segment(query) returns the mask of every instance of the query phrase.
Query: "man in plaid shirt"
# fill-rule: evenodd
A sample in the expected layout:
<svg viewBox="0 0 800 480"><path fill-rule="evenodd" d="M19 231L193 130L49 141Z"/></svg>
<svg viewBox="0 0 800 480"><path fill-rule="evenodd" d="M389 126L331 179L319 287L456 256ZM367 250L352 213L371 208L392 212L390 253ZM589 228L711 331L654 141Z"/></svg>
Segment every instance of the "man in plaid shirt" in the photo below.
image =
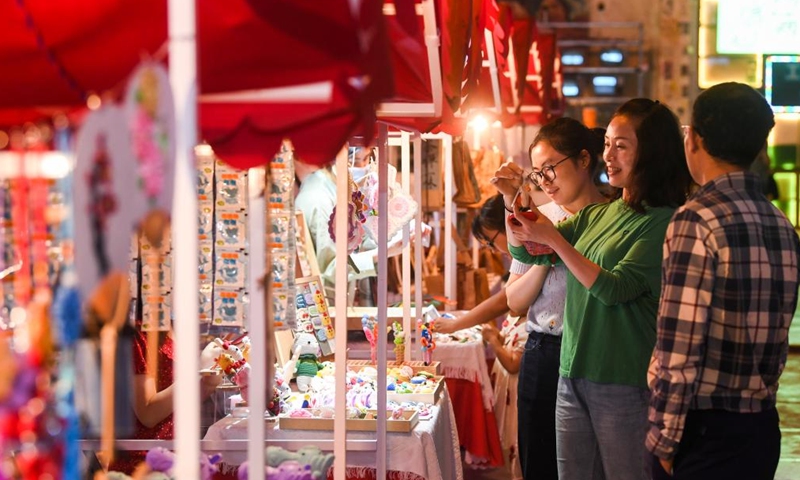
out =
<svg viewBox="0 0 800 480"><path fill-rule="evenodd" d="M780 430L775 404L779 378L785 365L788 348L788 331L798 300L800 241L791 223L762 194L758 178L747 171L767 139L774 122L772 110L763 97L749 86L733 82L720 84L701 93L694 103L691 126L686 126L684 144L689 169L700 188L675 212L666 234L662 272L662 288L657 324L657 339L650 371L651 397L646 445L653 454L653 478L698 479L773 479L780 455Z"/></svg>

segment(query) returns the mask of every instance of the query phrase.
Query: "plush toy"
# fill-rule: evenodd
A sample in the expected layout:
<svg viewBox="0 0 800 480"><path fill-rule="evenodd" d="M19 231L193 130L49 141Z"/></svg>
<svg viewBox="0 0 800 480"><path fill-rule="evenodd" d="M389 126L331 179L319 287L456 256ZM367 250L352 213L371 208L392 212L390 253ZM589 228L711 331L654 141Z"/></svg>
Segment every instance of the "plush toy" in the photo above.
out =
<svg viewBox="0 0 800 480"><path fill-rule="evenodd" d="M319 345L314 335L307 333L298 333L295 339L293 351L295 356L285 365L285 375L295 376L297 381L298 389L302 392L308 391L311 381L322 367L318 360Z"/></svg>
<svg viewBox="0 0 800 480"><path fill-rule="evenodd" d="M248 387L249 383L250 366L240 348L232 343L215 338L214 342L218 345L220 354L215 360L220 369L230 378L232 382L238 386L243 399L247 403L249 396L249 391Z"/></svg>
<svg viewBox="0 0 800 480"><path fill-rule="evenodd" d="M395 360L398 364L404 362L405 358L405 334L402 327L401 323L397 321L393 321L392 327L394 334L394 342Z"/></svg>
<svg viewBox="0 0 800 480"><path fill-rule="evenodd" d="M302 465L309 465L312 473L312 479L319 480L326 478L328 470L332 466L334 459L334 454L324 454L319 447L311 446L306 446L301 448L295 452L291 452L279 447L269 446L266 450L266 460L268 465L272 467L277 467L289 461L297 462Z"/></svg>

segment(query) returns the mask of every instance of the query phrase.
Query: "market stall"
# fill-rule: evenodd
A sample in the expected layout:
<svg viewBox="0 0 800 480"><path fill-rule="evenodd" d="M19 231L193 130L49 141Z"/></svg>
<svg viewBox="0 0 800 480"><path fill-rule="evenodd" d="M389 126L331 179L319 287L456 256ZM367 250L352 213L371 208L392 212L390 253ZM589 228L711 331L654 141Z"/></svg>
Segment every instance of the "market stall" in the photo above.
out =
<svg viewBox="0 0 800 480"><path fill-rule="evenodd" d="M82 123L88 105L96 110L85 124L108 127L129 91L126 79L140 63L161 65L169 52L170 76L176 108L169 148L160 159L175 176L157 200L135 201L114 184L145 176L133 160L108 158L115 175L110 189L134 211L123 218L113 208L105 237L115 245L105 251L116 265L134 260L130 296L142 304L139 321L155 331L181 330L175 342L175 434L176 476L196 477L199 411L197 341L200 333L221 335L246 327L253 346L249 358L248 404L256 411L266 410L265 394L272 378L270 355L274 329L294 326L276 322L277 300L294 298L293 282L260 282L265 264L270 275L292 248L267 239L263 246L257 233L270 230L293 214L291 208L280 208L260 190L276 185L276 159L288 151L280 143L290 136L295 153L309 163L330 163L345 142L355 134L377 139L376 211L389 212L388 147L399 146L402 152L401 185L406 193L421 199L419 177L411 194L411 147L415 172L421 172L421 140L443 142L444 224L455 224L451 165L452 139L445 131L457 132L464 122L455 116L470 89L477 88L481 63L479 50L465 51L465 30L481 45L487 20L480 12L481 1L466 9L445 1L445 17L461 19L447 24L435 17L433 0L391 7L380 2L363 1L354 13L344 1L336 8L321 9L310 2L276 2L271 10L257 2L238 1L224 6L198 3L196 26L192 4L170 3L169 28L164 0L136 4L113 2L68 2L52 9L38 1L10 2L3 22L9 35L0 52L14 76L6 76L0 87L0 124L9 127L63 113L74 126ZM392 455L394 442L434 437L439 457L455 448L449 400L444 396L423 432L386 435L387 423L378 420L369 449L376 453L376 472L411 471ZM411 242L415 243L416 265L422 265L422 238L405 225L400 234L403 238L403 330L411 336L423 305L421 275L415 276L415 314L411 314ZM172 243L136 239L137 257L119 254L131 245L130 233L153 204L172 212ZM344 478L350 433L345 433L345 389L335 392L334 446L337 478ZM78 171L102 180L98 165L105 167L101 135L85 135ZM90 246L98 219L77 214L78 259L98 255ZM256 414L249 419L250 461L258 465L263 457L262 439L272 437ZM445 296L456 298L452 229L442 228L442 238L447 252ZM377 271L387 271L388 217L380 214L376 223ZM347 211L350 200L346 158L337 160L337 210ZM338 365L346 364L347 346L345 334L326 338ZM387 385L385 375L377 375L377 417L385 418ZM386 278L379 278L377 324L386 326ZM79 294L88 296L104 277L79 272ZM454 454L455 466L438 461L442 478L460 478L460 463ZM340 215L330 227L337 238L349 238L347 217ZM387 372L387 351L379 341L374 364L378 372ZM114 433L100 427L104 440L98 448L111 456ZM337 266L337 285L348 285L348 268L343 260ZM324 326L345 333L347 318L343 314ZM105 426L113 416L113 404L102 403ZM350 255L346 242L337 242L337 259ZM346 288L337 289L336 305L347 304ZM467 81L462 88L459 65L467 63ZM265 178L259 170L243 172L273 162ZM345 369L338 369L336 384L345 385ZM226 227L250 232L248 237L230 233ZM229 372L241 380L243 363ZM403 355L408 362L416 355L409 347ZM264 49L265 44L281 44L287 48ZM443 60L439 59L439 39L444 42ZM359 41L369 31L372 42ZM30 144L13 145L24 152ZM477 28L466 28L475 19Z"/></svg>

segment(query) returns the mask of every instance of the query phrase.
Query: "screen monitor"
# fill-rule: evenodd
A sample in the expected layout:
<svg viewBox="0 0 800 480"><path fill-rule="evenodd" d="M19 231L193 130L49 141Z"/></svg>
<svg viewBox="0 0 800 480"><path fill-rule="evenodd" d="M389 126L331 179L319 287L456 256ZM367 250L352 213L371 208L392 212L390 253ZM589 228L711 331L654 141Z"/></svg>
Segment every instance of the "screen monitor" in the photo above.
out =
<svg viewBox="0 0 800 480"><path fill-rule="evenodd" d="M562 92L565 97L576 97L580 95L580 87L574 79L564 79L562 86Z"/></svg>
<svg viewBox="0 0 800 480"><path fill-rule="evenodd" d="M794 55L774 55L766 57L764 81L765 89L765 97L776 113L800 113L800 56Z"/></svg>
<svg viewBox="0 0 800 480"><path fill-rule="evenodd" d="M604 50L600 53L600 57L601 63L608 64L617 65L622 64L624 60L624 56L623 52L619 49L614 48Z"/></svg>
<svg viewBox="0 0 800 480"><path fill-rule="evenodd" d="M717 7L717 29L716 48L718 53L725 54L796 54L800 45L800 9L796 0L719 0Z"/></svg>
<svg viewBox="0 0 800 480"><path fill-rule="evenodd" d="M561 63L564 65L574 66L579 65L583 65L585 60L583 52L575 50L564 50L561 56Z"/></svg>
<svg viewBox="0 0 800 480"><path fill-rule="evenodd" d="M600 75L592 77L592 84L594 88L594 93L599 96L614 96L617 92L618 81L617 77L611 76Z"/></svg>

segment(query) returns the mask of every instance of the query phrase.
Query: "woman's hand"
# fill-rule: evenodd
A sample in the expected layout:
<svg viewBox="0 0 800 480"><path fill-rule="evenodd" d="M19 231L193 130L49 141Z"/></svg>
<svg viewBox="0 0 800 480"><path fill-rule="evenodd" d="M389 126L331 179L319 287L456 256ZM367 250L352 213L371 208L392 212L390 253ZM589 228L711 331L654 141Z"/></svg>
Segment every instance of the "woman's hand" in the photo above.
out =
<svg viewBox="0 0 800 480"><path fill-rule="evenodd" d="M495 346L502 345L502 337L496 327L490 323L485 323L487 324L482 325L481 331L482 337L484 342L490 345Z"/></svg>
<svg viewBox="0 0 800 480"><path fill-rule="evenodd" d="M455 332L461 329L457 318L452 318L441 317L433 319L432 324L432 328L434 332L445 334L450 334Z"/></svg>
<svg viewBox="0 0 800 480"><path fill-rule="evenodd" d="M490 181L504 197L508 200L514 197L523 183L524 173L522 168L512 161L507 161L495 172L495 176ZM512 208L507 202L507 207Z"/></svg>
<svg viewBox="0 0 800 480"><path fill-rule="evenodd" d="M507 218L507 230L520 242L528 241L542 244L552 246L553 235L558 235L557 231L554 227L553 223L532 204L529 211L520 211L519 206L515 204L513 207L513 216L509 215Z"/></svg>
<svg viewBox="0 0 800 480"><path fill-rule="evenodd" d="M212 395L215 391L217 386L221 383L222 379L222 374L218 375L202 375L200 378L200 383L201 399L205 399Z"/></svg>

